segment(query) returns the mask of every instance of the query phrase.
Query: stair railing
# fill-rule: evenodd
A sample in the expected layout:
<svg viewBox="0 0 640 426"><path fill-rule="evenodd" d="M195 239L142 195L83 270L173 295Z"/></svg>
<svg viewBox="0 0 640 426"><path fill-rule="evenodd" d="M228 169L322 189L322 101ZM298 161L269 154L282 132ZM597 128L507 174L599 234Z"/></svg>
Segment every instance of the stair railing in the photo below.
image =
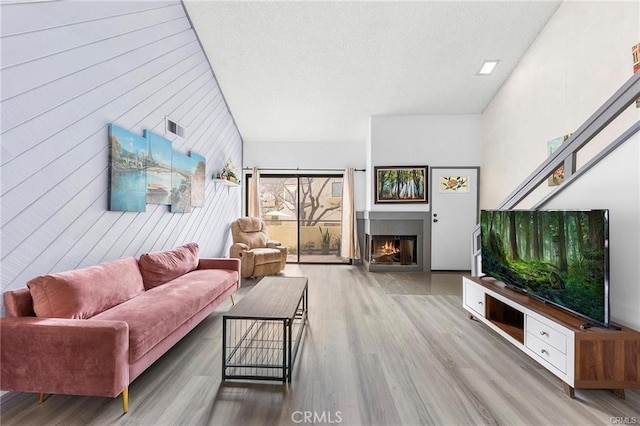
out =
<svg viewBox="0 0 640 426"><path fill-rule="evenodd" d="M633 136L640 130L640 121L637 121L584 165L576 171L576 158L579 151L623 112L640 96L640 72L637 72L628 80L593 114L551 155L536 168L527 178L495 208L500 209L513 209L528 196L560 166L564 164L565 176L563 183L548 194L535 204L534 209L540 208L572 183L579 177ZM481 270L480 257L481 253L480 234L479 224L472 233L471 250L471 275L478 275Z"/></svg>

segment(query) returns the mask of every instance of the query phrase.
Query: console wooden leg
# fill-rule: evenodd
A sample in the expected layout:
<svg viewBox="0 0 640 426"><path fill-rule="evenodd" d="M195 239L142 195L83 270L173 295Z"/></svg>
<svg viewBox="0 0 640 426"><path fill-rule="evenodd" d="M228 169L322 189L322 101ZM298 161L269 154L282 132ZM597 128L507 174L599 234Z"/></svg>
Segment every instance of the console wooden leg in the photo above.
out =
<svg viewBox="0 0 640 426"><path fill-rule="evenodd" d="M44 402L45 398L45 395L42 391L39 395L38 402L38 404L42 404Z"/></svg>
<svg viewBox="0 0 640 426"><path fill-rule="evenodd" d="M573 399L575 398L575 392L574 388L569 385L568 384L563 382L563 386L565 394L569 397Z"/></svg>
<svg viewBox="0 0 640 426"><path fill-rule="evenodd" d="M125 387L123 391L122 392L122 399L123 413L127 413L128 411L128 387Z"/></svg>
<svg viewBox="0 0 640 426"><path fill-rule="evenodd" d="M621 398L619 399L625 400L625 390L623 389L612 389L612 391L616 397Z"/></svg>

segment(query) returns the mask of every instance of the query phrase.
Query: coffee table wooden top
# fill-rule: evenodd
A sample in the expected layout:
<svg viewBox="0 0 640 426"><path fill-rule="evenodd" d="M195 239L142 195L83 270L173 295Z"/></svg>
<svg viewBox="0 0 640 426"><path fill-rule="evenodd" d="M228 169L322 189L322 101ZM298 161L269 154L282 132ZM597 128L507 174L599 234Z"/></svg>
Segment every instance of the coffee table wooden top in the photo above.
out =
<svg viewBox="0 0 640 426"><path fill-rule="evenodd" d="M307 288L308 277L275 277L271 276L264 278L245 296L226 313L223 317L232 318L285 319L290 319L294 317L304 290Z"/></svg>

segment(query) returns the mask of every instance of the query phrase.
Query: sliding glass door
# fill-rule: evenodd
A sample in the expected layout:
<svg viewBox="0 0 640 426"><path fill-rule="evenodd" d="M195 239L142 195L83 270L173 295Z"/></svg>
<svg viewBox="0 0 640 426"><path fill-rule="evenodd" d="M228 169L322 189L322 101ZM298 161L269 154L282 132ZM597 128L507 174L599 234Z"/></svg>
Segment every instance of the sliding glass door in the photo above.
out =
<svg viewBox="0 0 640 426"><path fill-rule="evenodd" d="M266 221L270 238L277 240L289 248L288 262L301 263L349 263L339 256L340 249L342 184L343 180L342 175L279 175L261 174L260 179L262 218ZM252 176L248 176L247 188Z"/></svg>
<svg viewBox="0 0 640 426"><path fill-rule="evenodd" d="M298 194L298 186L297 177L260 175L260 200L262 215L263 219L267 225L269 235L271 239L278 241L288 248L288 257L287 262L298 262L298 247L299 233L297 216Z"/></svg>

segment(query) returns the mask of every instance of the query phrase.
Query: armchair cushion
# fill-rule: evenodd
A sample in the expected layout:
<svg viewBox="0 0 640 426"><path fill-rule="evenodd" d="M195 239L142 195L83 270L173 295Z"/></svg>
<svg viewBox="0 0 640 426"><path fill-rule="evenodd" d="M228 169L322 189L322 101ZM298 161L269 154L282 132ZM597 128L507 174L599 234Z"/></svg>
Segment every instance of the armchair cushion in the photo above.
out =
<svg viewBox="0 0 640 426"><path fill-rule="evenodd" d="M148 253L144 254L140 257L139 264L144 283L144 288L148 290L167 282L196 269L198 265L199 246L195 243L190 243L183 246L178 247L172 250Z"/></svg>
<svg viewBox="0 0 640 426"><path fill-rule="evenodd" d="M244 217L236 220L232 226L232 235L234 243L242 243L248 245L250 249L258 248L267 246L268 236L266 232L266 226L260 218L252 217Z"/></svg>
<svg viewBox="0 0 640 426"><path fill-rule="evenodd" d="M114 306L118 305L144 292L142 277L135 258L131 257L84 268L65 272L46 275L34 278L27 283L33 302L33 308L37 317L80 319L87 319Z"/></svg>
<svg viewBox="0 0 640 426"><path fill-rule="evenodd" d="M255 265L280 262L282 258L282 254L280 250L272 248L257 248L252 250L255 257L254 263Z"/></svg>
<svg viewBox="0 0 640 426"><path fill-rule="evenodd" d="M261 219L256 217L244 217L237 220L238 225L241 231L247 233L254 232L258 232L262 230L262 223L263 223Z"/></svg>
<svg viewBox="0 0 640 426"><path fill-rule="evenodd" d="M251 249L266 247L267 239L266 235L262 232L256 232L252 233L248 233L244 235L244 241L249 247Z"/></svg>

